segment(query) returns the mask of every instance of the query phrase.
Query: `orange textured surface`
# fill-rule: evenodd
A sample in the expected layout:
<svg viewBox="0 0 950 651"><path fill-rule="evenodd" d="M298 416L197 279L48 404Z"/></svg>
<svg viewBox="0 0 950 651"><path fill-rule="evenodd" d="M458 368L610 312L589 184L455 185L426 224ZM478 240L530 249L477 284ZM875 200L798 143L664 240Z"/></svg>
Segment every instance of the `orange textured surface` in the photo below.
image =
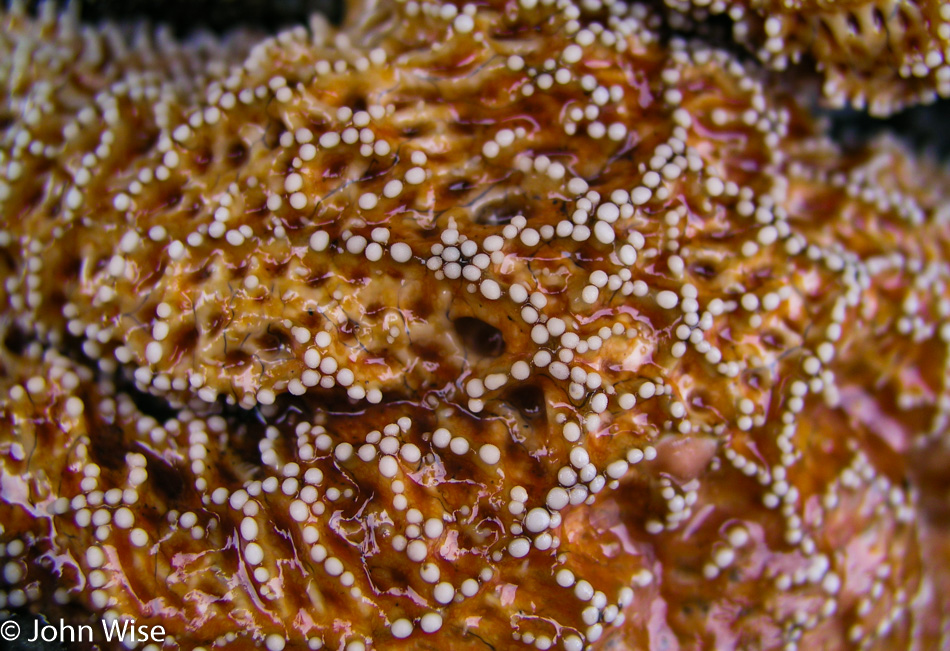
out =
<svg viewBox="0 0 950 651"><path fill-rule="evenodd" d="M950 96L950 68L946 60L950 44L950 5L940 0L880 0L876 1L774 0L767 2L712 0L664 0L667 7L675 12L674 24L685 20L700 25L711 17L728 16L733 39L748 49L766 65L777 70L785 70L800 63L805 70L816 71L823 80L822 93L827 104L839 108L849 105L878 116L890 115L907 107Z"/></svg>

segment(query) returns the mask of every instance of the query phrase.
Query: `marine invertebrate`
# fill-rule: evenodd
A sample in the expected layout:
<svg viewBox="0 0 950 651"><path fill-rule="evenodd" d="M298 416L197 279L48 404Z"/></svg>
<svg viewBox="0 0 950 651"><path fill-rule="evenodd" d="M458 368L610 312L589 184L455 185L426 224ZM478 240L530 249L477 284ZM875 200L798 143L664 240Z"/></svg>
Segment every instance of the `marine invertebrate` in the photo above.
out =
<svg viewBox="0 0 950 651"><path fill-rule="evenodd" d="M246 48L204 43L210 75L199 84L183 82L172 65L139 65L145 45L124 54L118 35L104 58L83 57L105 39L69 25L6 14L7 47L50 62L43 67L9 55L0 188L5 350L1 410L5 605L83 620L119 617L163 625L178 646L297 648L607 648L625 646L886 648L934 644L946 627L946 570L920 550L940 550L946 536L925 497L946 489L916 470L921 449L934 458L948 438L950 343L945 174L884 140L857 154L843 154L761 70L703 42L660 38L661 17L642 5L599 7L524 1L492 5L385 3L356 10L339 33L317 21ZM30 30L58 30L68 38L53 50Z"/></svg>
<svg viewBox="0 0 950 651"><path fill-rule="evenodd" d="M851 105L879 116L888 115L910 106L950 96L950 68L946 63L947 47L950 42L950 9L941 0L845 2L786 1L782 2L735 2L720 0L666 0L666 5L674 11L673 22L682 27L682 20L701 23L711 16L726 15L732 22L732 37L753 52L766 65L781 71L801 61L806 68L816 68L823 79L822 92L827 102L838 108Z"/></svg>

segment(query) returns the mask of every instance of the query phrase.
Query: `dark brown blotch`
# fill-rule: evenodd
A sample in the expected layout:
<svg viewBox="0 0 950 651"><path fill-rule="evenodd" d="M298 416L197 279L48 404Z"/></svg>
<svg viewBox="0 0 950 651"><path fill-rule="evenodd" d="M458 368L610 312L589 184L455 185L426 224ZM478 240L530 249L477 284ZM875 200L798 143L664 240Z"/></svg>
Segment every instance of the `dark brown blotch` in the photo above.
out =
<svg viewBox="0 0 950 651"><path fill-rule="evenodd" d="M454 321L455 330L465 350L481 357L497 357L505 351L505 340L500 330L482 320L472 317L462 317Z"/></svg>

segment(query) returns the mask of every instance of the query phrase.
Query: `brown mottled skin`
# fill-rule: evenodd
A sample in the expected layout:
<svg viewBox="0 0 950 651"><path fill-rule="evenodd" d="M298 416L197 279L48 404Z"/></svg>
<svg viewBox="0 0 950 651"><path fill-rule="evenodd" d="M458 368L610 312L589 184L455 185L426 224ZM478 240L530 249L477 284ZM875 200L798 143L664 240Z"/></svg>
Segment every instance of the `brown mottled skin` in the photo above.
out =
<svg viewBox="0 0 950 651"><path fill-rule="evenodd" d="M825 103L837 109L849 105L879 117L894 114L908 107L950 96L950 69L945 60L947 47L950 42L950 12L943 0L773 0L765 2L690 0L664 0L671 22L681 27L684 22L701 29L710 16L727 15L732 37L768 67L807 77L816 73L821 82L820 94Z"/></svg>

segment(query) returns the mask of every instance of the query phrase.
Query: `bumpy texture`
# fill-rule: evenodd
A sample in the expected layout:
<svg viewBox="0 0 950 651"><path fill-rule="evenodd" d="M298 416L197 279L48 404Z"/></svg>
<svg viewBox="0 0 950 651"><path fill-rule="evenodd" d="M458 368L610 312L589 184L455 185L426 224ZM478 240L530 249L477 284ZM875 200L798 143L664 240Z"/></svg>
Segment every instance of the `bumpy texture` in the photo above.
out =
<svg viewBox="0 0 950 651"><path fill-rule="evenodd" d="M912 105L950 96L950 5L940 0L773 0L748 2L744 0L663 0L673 12L672 21L677 27L701 25L711 17L726 15L730 21L733 38L771 68L784 70L796 64L820 72L823 82L822 92L827 102L836 107L851 105L879 116L891 114Z"/></svg>
<svg viewBox="0 0 950 651"><path fill-rule="evenodd" d="M949 175L886 141L846 156L757 68L699 41L662 40L660 16L640 5L604 7L526 0L482 6L406 2L352 7L339 33L319 21L248 47L245 39L179 45L78 26L72 18L6 13L1 34L0 184L3 347L0 398L2 608L83 623L122 616L167 628L167 648L562 649L931 649L950 644L947 516L950 401Z"/></svg>

